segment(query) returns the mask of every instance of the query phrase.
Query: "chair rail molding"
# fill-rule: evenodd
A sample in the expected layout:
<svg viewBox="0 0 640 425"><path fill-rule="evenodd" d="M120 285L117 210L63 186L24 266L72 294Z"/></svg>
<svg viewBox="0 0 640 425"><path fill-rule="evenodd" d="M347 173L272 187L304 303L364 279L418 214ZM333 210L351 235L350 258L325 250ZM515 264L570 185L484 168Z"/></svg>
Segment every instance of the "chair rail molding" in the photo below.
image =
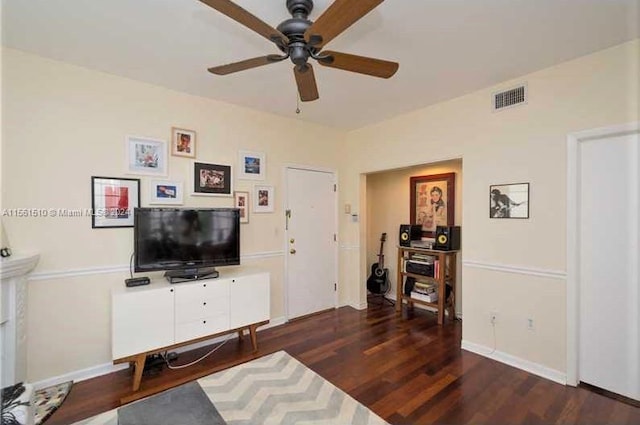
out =
<svg viewBox="0 0 640 425"><path fill-rule="evenodd" d="M528 267L516 265L511 265L473 260L462 260L462 265L466 267L490 270L493 271L518 274L564 280L566 279L567 275L566 271Z"/></svg>
<svg viewBox="0 0 640 425"><path fill-rule="evenodd" d="M44 271L39 271L34 273L29 276L29 281L38 281L65 278L93 275L116 273L122 273L129 272L129 265L122 264L120 265L111 265L82 268L76 268L64 270ZM263 252L259 252L241 255L241 261L247 261L267 259L271 258L284 257L284 251L265 251Z"/></svg>

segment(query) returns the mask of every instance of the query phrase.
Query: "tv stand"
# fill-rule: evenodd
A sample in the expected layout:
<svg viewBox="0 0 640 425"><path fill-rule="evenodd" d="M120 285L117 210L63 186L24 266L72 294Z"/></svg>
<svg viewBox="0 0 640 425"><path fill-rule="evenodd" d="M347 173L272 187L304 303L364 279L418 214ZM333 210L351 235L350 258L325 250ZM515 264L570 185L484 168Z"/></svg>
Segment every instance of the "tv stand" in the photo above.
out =
<svg viewBox="0 0 640 425"><path fill-rule="evenodd" d="M213 267L208 268L202 268L175 270L166 271L164 275L167 280L172 284L195 281L201 280L219 278L219 272Z"/></svg>
<svg viewBox="0 0 640 425"><path fill-rule="evenodd" d="M150 395L149 388L139 392L145 362L148 355L161 353L226 335L236 333L241 337L248 329L253 350L257 350L257 329L270 321L270 276L268 272L243 268L225 269L219 279L205 281L193 281L174 286L162 278L148 285L128 288L123 285L116 285L112 291L112 357L114 364L127 363L135 365L132 388L136 396L131 401L141 395ZM218 355L225 356L221 350Z"/></svg>

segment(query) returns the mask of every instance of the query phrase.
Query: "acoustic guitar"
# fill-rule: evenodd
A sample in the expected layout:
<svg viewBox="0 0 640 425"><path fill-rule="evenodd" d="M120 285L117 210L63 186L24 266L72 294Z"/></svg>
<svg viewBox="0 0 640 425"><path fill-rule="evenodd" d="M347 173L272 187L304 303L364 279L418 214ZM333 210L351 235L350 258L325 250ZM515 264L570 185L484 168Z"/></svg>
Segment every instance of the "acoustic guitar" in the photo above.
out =
<svg viewBox="0 0 640 425"><path fill-rule="evenodd" d="M384 267L384 257L383 250L387 235L386 233L382 233L380 240L380 248L378 256L378 262L374 263L371 268L371 273L367 281L367 289L374 294L385 294L389 291L388 269Z"/></svg>

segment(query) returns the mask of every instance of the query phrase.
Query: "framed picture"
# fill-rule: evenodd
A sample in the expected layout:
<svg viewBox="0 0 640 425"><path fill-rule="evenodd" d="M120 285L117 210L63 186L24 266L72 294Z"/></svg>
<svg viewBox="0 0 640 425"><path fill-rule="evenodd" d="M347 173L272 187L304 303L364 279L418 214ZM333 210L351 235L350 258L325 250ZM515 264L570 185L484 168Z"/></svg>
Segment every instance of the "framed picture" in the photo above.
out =
<svg viewBox="0 0 640 425"><path fill-rule="evenodd" d="M435 231L437 226L446 226L454 224L455 193L455 173L442 174L426 176L410 177L410 218L411 224L418 224L422 226L423 236L430 237L435 237Z"/></svg>
<svg viewBox="0 0 640 425"><path fill-rule="evenodd" d="M254 186L254 206L253 213L270 213L274 212L275 198L275 190L273 186Z"/></svg>
<svg viewBox="0 0 640 425"><path fill-rule="evenodd" d="M93 176L91 179L92 213L92 228L104 228L133 227L134 223L133 209L140 206L140 180L136 179L103 177L97 177Z"/></svg>
<svg viewBox="0 0 640 425"><path fill-rule="evenodd" d="M196 132L191 130L177 128L173 127L172 130L171 154L174 156L185 157L195 159L196 145Z"/></svg>
<svg viewBox="0 0 640 425"><path fill-rule="evenodd" d="M266 157L265 153L258 152L240 151L239 154L239 173L238 178L245 180L265 180L266 176Z"/></svg>
<svg viewBox="0 0 640 425"><path fill-rule="evenodd" d="M192 195L197 196L220 196L229 197L233 196L232 173L232 167L229 165L213 164L193 161L193 190Z"/></svg>
<svg viewBox="0 0 640 425"><path fill-rule="evenodd" d="M249 192L237 191L234 194L234 206L240 210L240 223L249 223Z"/></svg>
<svg viewBox="0 0 640 425"><path fill-rule="evenodd" d="M140 137L132 136L127 136L126 142L127 154L127 174L151 175L166 176L168 171L167 145L166 141Z"/></svg>
<svg viewBox="0 0 640 425"><path fill-rule="evenodd" d="M514 184L490 185L490 205L489 218L504 218L529 219L529 183L518 183Z"/></svg>
<svg viewBox="0 0 640 425"><path fill-rule="evenodd" d="M164 204L169 205L183 205L183 183L179 181L151 180L149 183L149 204L156 205L160 205Z"/></svg>

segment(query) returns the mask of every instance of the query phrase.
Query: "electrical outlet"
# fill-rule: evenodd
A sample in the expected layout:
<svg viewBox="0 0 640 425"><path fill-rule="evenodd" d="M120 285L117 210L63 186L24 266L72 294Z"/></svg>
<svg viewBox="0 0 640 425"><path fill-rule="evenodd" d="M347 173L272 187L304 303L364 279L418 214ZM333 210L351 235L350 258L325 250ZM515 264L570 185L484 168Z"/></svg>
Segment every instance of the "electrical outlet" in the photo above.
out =
<svg viewBox="0 0 640 425"><path fill-rule="evenodd" d="M531 331L535 329L534 320L532 317L528 317L527 320L527 329Z"/></svg>
<svg viewBox="0 0 640 425"><path fill-rule="evenodd" d="M497 323L498 319L498 315L497 311L491 311L490 314L490 323L494 325Z"/></svg>

